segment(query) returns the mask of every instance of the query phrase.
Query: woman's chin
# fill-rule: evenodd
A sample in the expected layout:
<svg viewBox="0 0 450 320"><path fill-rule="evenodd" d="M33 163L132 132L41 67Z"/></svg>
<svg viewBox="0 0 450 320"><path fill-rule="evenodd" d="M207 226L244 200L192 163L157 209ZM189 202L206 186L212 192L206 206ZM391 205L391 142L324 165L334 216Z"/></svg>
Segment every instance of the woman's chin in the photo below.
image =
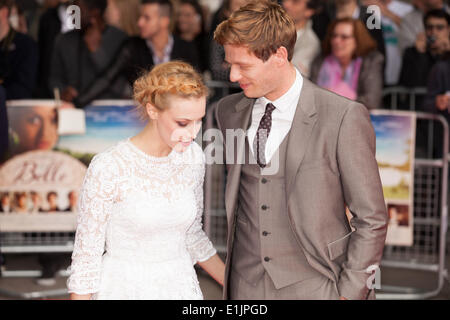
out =
<svg viewBox="0 0 450 320"><path fill-rule="evenodd" d="M185 152L189 145L187 145L183 143L180 142L178 143L174 146L174 150L179 153L181 153Z"/></svg>

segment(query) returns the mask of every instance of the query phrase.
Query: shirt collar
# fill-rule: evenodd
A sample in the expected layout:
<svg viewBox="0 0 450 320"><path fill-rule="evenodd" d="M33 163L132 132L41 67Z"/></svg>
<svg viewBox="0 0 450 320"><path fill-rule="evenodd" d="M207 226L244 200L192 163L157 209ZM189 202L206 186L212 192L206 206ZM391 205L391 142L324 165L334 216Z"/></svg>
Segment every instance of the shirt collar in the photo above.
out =
<svg viewBox="0 0 450 320"><path fill-rule="evenodd" d="M272 103L275 107L277 109L281 112L287 111L292 104L297 105L303 81L303 79L300 73L296 67L295 69L296 73L296 77L294 83L286 93L279 98L274 101L270 101L270 100L264 97L259 98L260 102L265 106L268 103Z"/></svg>
<svg viewBox="0 0 450 320"><path fill-rule="evenodd" d="M165 48L164 49L164 56L162 60L169 58L170 60L170 55L173 48L174 43L174 39L172 35L170 33L169 36L168 42ZM151 50L155 60L155 58L157 58L152 42L150 40L146 40L147 45ZM155 63L156 65L156 61L154 61ZM162 62L164 62L163 60Z"/></svg>

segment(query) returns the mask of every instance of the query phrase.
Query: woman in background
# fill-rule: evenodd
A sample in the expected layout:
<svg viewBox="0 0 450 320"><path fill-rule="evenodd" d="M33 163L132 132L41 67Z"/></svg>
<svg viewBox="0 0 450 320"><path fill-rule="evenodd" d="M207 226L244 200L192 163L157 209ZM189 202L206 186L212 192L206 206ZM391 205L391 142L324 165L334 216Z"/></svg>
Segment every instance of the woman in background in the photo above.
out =
<svg viewBox="0 0 450 320"><path fill-rule="evenodd" d="M118 28L126 33L130 36L139 36L139 29L137 23L139 19L140 13L140 0L108 0L107 8L105 14L105 19L108 24Z"/></svg>
<svg viewBox="0 0 450 320"><path fill-rule="evenodd" d="M209 53L209 49L208 36L206 30L206 26L203 8L200 5L197 0L178 0L178 6L176 24L174 33L187 42L191 42L195 45L200 61L200 71L203 72L208 69Z"/></svg>
<svg viewBox="0 0 450 320"><path fill-rule="evenodd" d="M311 80L320 86L350 99L363 103L368 109L380 108L381 104L383 83L383 63L384 59L381 53L377 52L377 45L370 35L361 21L350 18L344 18L333 21L330 25L323 46L323 54L314 60L311 70Z"/></svg>

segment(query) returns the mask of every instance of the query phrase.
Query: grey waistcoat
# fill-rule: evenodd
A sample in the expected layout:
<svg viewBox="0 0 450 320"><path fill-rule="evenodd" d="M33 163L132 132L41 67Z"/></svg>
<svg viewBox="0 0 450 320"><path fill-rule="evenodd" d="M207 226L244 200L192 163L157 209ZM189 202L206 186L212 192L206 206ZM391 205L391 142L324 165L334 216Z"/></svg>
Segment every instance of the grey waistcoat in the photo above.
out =
<svg viewBox="0 0 450 320"><path fill-rule="evenodd" d="M303 252L293 235L288 219L286 194L284 177L285 169L285 159L288 134L273 157L268 167L272 165L279 154L279 171L273 175L263 175L252 154L249 149L248 140L246 141L245 156L246 161L242 168L240 180L235 238L232 254L231 268L249 282L254 285L260 280L266 270L277 289L300 281L319 276L318 272L309 265Z"/></svg>

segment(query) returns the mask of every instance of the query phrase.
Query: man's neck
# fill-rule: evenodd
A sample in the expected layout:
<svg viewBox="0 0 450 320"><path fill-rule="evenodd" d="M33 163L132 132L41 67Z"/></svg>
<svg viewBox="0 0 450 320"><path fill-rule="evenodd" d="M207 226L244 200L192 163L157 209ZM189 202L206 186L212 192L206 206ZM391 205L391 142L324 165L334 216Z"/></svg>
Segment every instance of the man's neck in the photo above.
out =
<svg viewBox="0 0 450 320"><path fill-rule="evenodd" d="M286 66L286 70L279 73L279 74L284 76L280 77L279 85L280 84L276 89L265 95L265 99L266 98L271 101L274 101L278 99L288 92L294 83L296 79L296 71L295 67L291 64L290 64Z"/></svg>
<svg viewBox="0 0 450 320"><path fill-rule="evenodd" d="M353 1L346 4L343 4L336 8L336 18L339 18L352 17L358 5L356 1Z"/></svg>
<svg viewBox="0 0 450 320"><path fill-rule="evenodd" d="M5 39L6 37L10 31L10 26L8 22L2 22L0 26L0 41L3 41L4 37Z"/></svg>
<svg viewBox="0 0 450 320"><path fill-rule="evenodd" d="M162 30L155 35L151 38L147 40L150 41L154 49L158 52L162 52L165 48L167 45L169 41L169 31L167 30Z"/></svg>

